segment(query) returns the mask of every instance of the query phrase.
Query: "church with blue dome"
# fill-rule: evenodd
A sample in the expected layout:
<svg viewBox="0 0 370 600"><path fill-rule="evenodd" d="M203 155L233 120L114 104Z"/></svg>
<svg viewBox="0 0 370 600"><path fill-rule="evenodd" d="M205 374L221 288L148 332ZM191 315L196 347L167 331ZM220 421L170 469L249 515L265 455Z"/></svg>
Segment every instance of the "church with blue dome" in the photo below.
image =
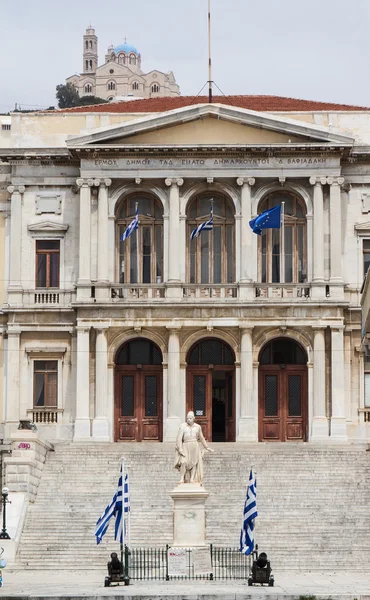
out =
<svg viewBox="0 0 370 600"><path fill-rule="evenodd" d="M143 98L180 96L180 90L172 71L165 73L154 69L147 73L142 70L142 62L140 52L135 45L128 43L126 39L121 44L109 46L105 55L105 63L99 66L98 55L98 39L93 28L89 25L83 38L83 68L81 73L73 75L65 80L75 86L81 97L92 95L111 101L134 98Z"/></svg>

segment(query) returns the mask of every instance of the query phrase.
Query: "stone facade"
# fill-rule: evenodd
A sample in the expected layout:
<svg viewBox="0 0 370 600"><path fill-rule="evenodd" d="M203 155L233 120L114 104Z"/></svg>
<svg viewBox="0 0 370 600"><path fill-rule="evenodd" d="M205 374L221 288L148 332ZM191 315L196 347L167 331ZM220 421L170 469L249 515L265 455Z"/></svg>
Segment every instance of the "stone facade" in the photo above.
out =
<svg viewBox="0 0 370 600"><path fill-rule="evenodd" d="M212 405L218 370L229 383L229 440L256 442L273 436L274 415L264 413L267 395L262 389L269 376L283 382L283 371L289 372L287 355L265 362L264 352L271 341L292 342L304 358L295 361L301 384L302 420L279 416L291 431L285 438L311 441L369 440L368 408L365 403L360 296L364 264L363 241L370 238L367 197L370 193L369 113L332 114L337 127L316 125L316 114L278 115L250 111L224 105L204 104L132 120L110 123L87 134L85 116L65 113L65 129L76 134L58 147L39 143L44 122L46 138L54 116L26 115L29 132L26 149L15 145L1 153L7 188L1 209L6 218L5 271L10 282L5 293L6 332L5 399L3 415L7 437L16 428L20 418L32 418L48 440L63 439L107 441L129 439L132 423L122 420L121 404L128 392L120 388L120 376L135 366L135 378L143 365L120 355L125 343L147 339L160 352L160 363L151 362L160 395L156 423L148 403L142 416L133 415L134 427L146 427L140 439L173 440L202 376L213 381L206 384L208 408ZM278 229L257 237L248 222L271 202L293 203L286 212L285 263ZM218 365L192 362L192 350L204 340L220 341L233 360ZM34 405L37 389L36 363L52 362L55 405ZM38 285L38 270L44 268L40 258L46 241L59 250L58 285ZM212 197L214 202L214 233L207 250L204 235L191 247L188 231L208 218ZM119 238L135 214L135 201L139 206L139 230L122 243ZM199 416L212 439L215 426L201 408ZM292 413L289 391L281 389L278 397ZM22 127L22 115L13 129L14 141ZM218 254L217 235L223 240Z"/></svg>
<svg viewBox="0 0 370 600"><path fill-rule="evenodd" d="M112 101L119 97L153 98L167 96L176 96L180 95L179 87L172 72L164 73L155 69L145 74L141 68L141 55L134 45L126 43L115 46L110 46L107 51L104 64L98 66L98 39L93 28L89 27L83 37L83 72L79 75L73 75L65 80L76 87L80 96L94 95L101 98Z"/></svg>

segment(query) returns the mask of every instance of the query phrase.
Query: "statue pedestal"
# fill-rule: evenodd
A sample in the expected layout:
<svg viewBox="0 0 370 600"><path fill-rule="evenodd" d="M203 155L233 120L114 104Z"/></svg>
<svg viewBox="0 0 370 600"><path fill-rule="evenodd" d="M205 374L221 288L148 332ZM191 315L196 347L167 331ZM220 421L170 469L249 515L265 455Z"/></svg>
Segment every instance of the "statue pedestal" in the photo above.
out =
<svg viewBox="0 0 370 600"><path fill-rule="evenodd" d="M169 493L174 502L174 517L173 521L174 525L173 543L172 546L177 547L185 547L189 548L193 547L206 546L206 526L205 503L209 493L198 483L186 483L182 484L178 484L174 490Z"/></svg>

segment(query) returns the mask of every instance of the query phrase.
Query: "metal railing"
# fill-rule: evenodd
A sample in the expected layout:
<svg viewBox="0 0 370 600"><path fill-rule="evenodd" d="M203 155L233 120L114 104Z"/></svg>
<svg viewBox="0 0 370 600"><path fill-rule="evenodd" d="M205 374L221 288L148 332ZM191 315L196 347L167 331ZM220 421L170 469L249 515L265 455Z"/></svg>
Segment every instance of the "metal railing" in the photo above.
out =
<svg viewBox="0 0 370 600"><path fill-rule="evenodd" d="M125 549L125 572L130 579L143 581L146 580L160 580L164 581L185 580L247 580L251 571L252 559L240 553L239 549L228 547L220 547L210 544L210 554L212 570L208 575L202 575L196 574L193 561L192 553L192 549L186 548L186 575L169 575L168 554L169 546L155 548L151 547Z"/></svg>

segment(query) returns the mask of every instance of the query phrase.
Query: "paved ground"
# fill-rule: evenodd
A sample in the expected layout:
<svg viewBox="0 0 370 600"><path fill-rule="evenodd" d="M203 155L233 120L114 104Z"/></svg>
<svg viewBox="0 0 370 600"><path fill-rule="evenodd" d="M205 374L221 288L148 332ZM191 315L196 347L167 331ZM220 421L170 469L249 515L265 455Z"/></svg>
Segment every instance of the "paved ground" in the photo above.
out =
<svg viewBox="0 0 370 600"><path fill-rule="evenodd" d="M370 600L370 571L365 574L342 573L334 574L313 573L301 574L275 573L275 588L255 586L250 588L245 582L181 582L177 583L165 582L135 582L127 588L123 586L104 588L105 571L86 571L82 573L75 571L11 571L3 569L4 586L0 591L0 598L54 598L90 598L94 599L107 596L111 598L124 597L128 600L217 600L245 600L249 598L253 600L266 599L269 595L270 599L293 600L306 596L300 600L308 600L308 596L333 600Z"/></svg>

